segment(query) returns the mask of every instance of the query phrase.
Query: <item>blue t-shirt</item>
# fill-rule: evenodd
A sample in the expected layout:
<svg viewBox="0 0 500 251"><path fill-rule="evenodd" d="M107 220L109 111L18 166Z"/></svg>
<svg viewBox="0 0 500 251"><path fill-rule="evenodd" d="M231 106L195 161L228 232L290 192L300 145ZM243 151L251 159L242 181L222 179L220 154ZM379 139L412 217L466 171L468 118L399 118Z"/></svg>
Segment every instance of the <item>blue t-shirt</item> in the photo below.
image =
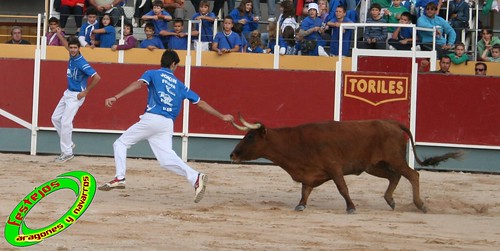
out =
<svg viewBox="0 0 500 251"><path fill-rule="evenodd" d="M80 29L78 36L82 36L85 37L85 41L89 44L91 43L91 41L90 37L94 29L99 29L99 22L96 21L94 24L91 24L87 22L84 23Z"/></svg>
<svg viewBox="0 0 500 251"><path fill-rule="evenodd" d="M105 29L106 33L99 34L100 46L102 48L110 48L115 44L116 40L116 33L115 28L111 25L107 25L109 26L102 27Z"/></svg>
<svg viewBox="0 0 500 251"><path fill-rule="evenodd" d="M236 23L240 21L238 20L245 19L247 20L245 24L244 26L243 24L243 29L242 33L245 35L249 33L258 28L258 22L254 22L253 20L254 16L252 13L245 13L242 15L240 15L239 9L236 8L232 10L229 15L233 18L233 22Z"/></svg>
<svg viewBox="0 0 500 251"><path fill-rule="evenodd" d="M202 18L201 23L202 21L201 36L201 41L204 42L212 42L213 40L213 30L214 22L210 22ZM192 17L191 19L194 20L198 17L203 15L199 13L195 13ZM205 16L207 16L215 19L216 17L214 13L210 12ZM199 31L199 24L195 24L195 29Z"/></svg>
<svg viewBox="0 0 500 251"><path fill-rule="evenodd" d="M159 20L147 20L152 23L155 29L154 35L158 37L163 41L165 42L169 39L159 35L160 31L164 30L167 31L168 29L168 21L163 19ZM152 10L145 14L145 16L155 16L153 10ZM161 15L166 16L172 16L166 11L161 11Z"/></svg>
<svg viewBox="0 0 500 251"><path fill-rule="evenodd" d="M174 50L187 50L187 46L188 38L187 36L181 37L174 36L172 35L173 36L168 36L168 48ZM174 32L173 30L170 32Z"/></svg>
<svg viewBox="0 0 500 251"><path fill-rule="evenodd" d="M300 29L306 31L314 27L320 27L322 26L322 22L321 18L315 17L317 18L313 19L309 16L305 18L301 24ZM305 40L314 40L318 41L319 45L323 45L319 43L322 41L322 38L319 32L312 32L312 33L304 37Z"/></svg>
<svg viewBox="0 0 500 251"><path fill-rule="evenodd" d="M242 42L241 41L240 37L237 33L230 31L232 32L228 35L227 35L223 32L218 32L215 37L213 42L218 44L218 49L231 49L238 45L241 47Z"/></svg>
<svg viewBox="0 0 500 251"><path fill-rule="evenodd" d="M68 90L78 92L86 90L88 77L93 76L96 72L88 63L84 57L80 54L74 57L70 57L67 70Z"/></svg>
<svg viewBox="0 0 500 251"><path fill-rule="evenodd" d="M143 40L140 44L140 48L146 48L150 45L154 45L155 46L159 49L165 49L163 44L161 40L157 37L153 37L152 39L147 39Z"/></svg>
<svg viewBox="0 0 500 251"><path fill-rule="evenodd" d="M172 70L165 68L161 68L157 70L149 70L144 73L139 80L146 82L148 90L148 101L146 111L147 112L164 116L173 120L177 117L183 105L183 100L187 99L196 105L200 100L200 96L187 87L173 74Z"/></svg>

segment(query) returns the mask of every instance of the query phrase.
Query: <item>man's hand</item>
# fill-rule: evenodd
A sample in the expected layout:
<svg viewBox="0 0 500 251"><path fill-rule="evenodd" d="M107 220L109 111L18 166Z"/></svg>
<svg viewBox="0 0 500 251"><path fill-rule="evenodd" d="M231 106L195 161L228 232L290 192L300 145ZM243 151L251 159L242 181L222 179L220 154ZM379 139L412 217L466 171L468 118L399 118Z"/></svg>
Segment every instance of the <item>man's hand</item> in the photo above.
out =
<svg viewBox="0 0 500 251"><path fill-rule="evenodd" d="M77 94L77 99L80 100L85 97L87 96L88 92L86 89L85 91L83 91Z"/></svg>

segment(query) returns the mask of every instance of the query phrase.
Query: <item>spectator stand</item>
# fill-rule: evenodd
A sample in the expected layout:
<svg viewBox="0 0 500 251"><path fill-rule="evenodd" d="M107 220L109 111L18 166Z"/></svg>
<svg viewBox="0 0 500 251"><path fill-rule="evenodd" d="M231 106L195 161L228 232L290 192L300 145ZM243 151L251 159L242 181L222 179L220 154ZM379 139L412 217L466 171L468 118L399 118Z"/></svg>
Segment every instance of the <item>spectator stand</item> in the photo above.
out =
<svg viewBox="0 0 500 251"><path fill-rule="evenodd" d="M344 23L340 25L339 50L339 55L341 55L342 49L343 34L345 29L354 29L354 41L357 41L358 32L362 32L360 28L372 26L401 27L411 27L413 32L413 37L416 37L417 30L428 31L432 31L434 35L433 43L433 47L431 51L417 51L416 48L417 45L416 40L412 40L413 49L409 51L401 50L388 50L366 49L357 49L357 43L355 43L352 49L352 62L351 68L353 72L357 72L358 62L358 58L362 56L381 57L399 57L412 58L411 83L410 120L410 129L415 136L416 130L416 99L418 64L416 60L418 58L430 58L430 64L431 70L436 70L437 54L435 48L436 44L435 37L437 26L432 29L416 27L416 24L384 24L350 23ZM342 74L342 57L340 57L336 64L335 81L335 102L334 121L340 121L341 108L342 88L344 80ZM414 166L414 156L412 151L409 151L410 166Z"/></svg>

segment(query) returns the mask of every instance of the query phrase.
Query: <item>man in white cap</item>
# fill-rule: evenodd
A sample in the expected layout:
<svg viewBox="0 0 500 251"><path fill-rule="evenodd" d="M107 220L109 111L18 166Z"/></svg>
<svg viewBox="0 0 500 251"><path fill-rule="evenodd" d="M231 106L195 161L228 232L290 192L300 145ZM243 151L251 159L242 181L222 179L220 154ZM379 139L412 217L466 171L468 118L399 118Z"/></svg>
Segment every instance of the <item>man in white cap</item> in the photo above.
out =
<svg viewBox="0 0 500 251"><path fill-rule="evenodd" d="M317 3L310 3L308 6L308 17L306 17L300 25L299 36L302 39L300 43L302 55L311 55L318 56L318 47L321 47L322 51L324 52L323 46L325 45L325 41L323 40L321 34L325 31L322 27L322 22L321 18L318 18L317 14L319 10Z"/></svg>

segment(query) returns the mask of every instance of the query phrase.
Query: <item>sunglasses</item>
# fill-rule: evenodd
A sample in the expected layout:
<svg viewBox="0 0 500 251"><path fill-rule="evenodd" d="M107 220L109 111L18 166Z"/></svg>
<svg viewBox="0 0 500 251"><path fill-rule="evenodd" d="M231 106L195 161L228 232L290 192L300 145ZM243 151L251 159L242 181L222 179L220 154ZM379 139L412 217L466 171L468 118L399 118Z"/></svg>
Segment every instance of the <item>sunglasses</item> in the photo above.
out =
<svg viewBox="0 0 500 251"><path fill-rule="evenodd" d="M437 8L426 8L426 10L437 10Z"/></svg>
<svg viewBox="0 0 500 251"><path fill-rule="evenodd" d="M484 69L476 68L475 71L482 72L486 69Z"/></svg>

